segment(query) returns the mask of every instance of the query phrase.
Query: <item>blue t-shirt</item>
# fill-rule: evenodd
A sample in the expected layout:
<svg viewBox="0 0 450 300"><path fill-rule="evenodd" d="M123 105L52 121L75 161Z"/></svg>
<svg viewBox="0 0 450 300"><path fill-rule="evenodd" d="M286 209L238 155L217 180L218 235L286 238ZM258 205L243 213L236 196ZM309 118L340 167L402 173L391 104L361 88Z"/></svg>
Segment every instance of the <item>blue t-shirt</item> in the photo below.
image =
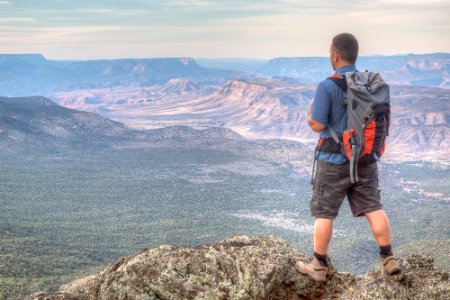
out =
<svg viewBox="0 0 450 300"><path fill-rule="evenodd" d="M345 130L347 119L347 113L344 106L344 93L332 80L326 79L319 83L317 87L312 108L312 118L320 123L332 128L336 133L338 137L342 137L343 131ZM339 164L345 164L348 160L344 155L340 154L320 151L317 156L317 160L325 160L332 163ZM358 71L353 63L353 65L344 66L336 70L336 74L345 75L346 72ZM330 134L326 129L320 132L320 137L329 137Z"/></svg>

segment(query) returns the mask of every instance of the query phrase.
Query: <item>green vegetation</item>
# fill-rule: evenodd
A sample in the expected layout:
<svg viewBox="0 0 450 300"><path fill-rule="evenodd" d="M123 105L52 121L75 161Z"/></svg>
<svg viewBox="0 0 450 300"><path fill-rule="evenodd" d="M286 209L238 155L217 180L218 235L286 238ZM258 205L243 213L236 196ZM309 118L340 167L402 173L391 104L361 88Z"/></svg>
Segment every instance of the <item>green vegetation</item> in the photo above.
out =
<svg viewBox="0 0 450 300"><path fill-rule="evenodd" d="M89 149L81 151L75 149L46 153L29 151L18 154L0 154L0 281L0 298L19 296L46 289L55 290L62 284L98 271L117 258L163 244L192 245L218 241L230 235L278 235L303 252L310 253L312 249L312 231L307 228L304 232L286 226L286 220L302 225L311 225L313 221L309 212L311 189L309 179L294 177L289 168L248 156L232 154L225 151L175 148L135 149ZM415 167L396 165L383 165L380 172L383 203L391 219L395 247L413 244L415 240L448 242L450 235L448 225L449 205L445 202L427 198L419 194L405 193L398 186L398 177L420 181L426 180L420 174L426 174L430 191L435 187L444 192L449 190L449 172L429 166ZM353 219L346 203L337 220L331 255L336 266L342 271L365 272L375 263L377 250L365 219ZM448 257L444 263L448 266Z"/></svg>

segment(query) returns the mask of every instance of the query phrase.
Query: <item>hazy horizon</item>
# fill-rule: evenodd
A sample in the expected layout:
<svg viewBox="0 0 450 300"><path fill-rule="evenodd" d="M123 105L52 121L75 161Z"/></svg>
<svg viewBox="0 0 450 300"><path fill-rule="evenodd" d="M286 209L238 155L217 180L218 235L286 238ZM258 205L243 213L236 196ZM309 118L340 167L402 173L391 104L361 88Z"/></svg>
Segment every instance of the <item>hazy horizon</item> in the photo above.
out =
<svg viewBox="0 0 450 300"><path fill-rule="evenodd" d="M65 58L54 58L49 56L44 53L0 53L0 55L42 55L45 59L49 60L58 61L78 61L101 60L110 60L133 59L147 59L170 58L190 58L196 60L200 59L205 60L256 60L260 61L269 60L277 58L328 58L328 56L313 55L309 55L301 56L303 55L293 56L277 56L264 58L246 57L208 57L178 56L162 56L124 57L115 57L107 58L103 57L83 58L78 59L69 57ZM386 57L416 55L450 55L450 52L427 52L425 53L410 53L388 54L375 54L359 55L358 58L367 57Z"/></svg>

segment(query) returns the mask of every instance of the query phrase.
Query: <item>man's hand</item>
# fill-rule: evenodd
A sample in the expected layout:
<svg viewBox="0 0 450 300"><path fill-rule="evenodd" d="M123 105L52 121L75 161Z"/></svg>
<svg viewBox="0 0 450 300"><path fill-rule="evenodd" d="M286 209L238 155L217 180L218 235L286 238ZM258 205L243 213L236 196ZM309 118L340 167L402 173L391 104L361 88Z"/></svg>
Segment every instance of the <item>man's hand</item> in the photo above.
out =
<svg viewBox="0 0 450 300"><path fill-rule="evenodd" d="M314 101L315 100L311 100L309 104L308 115L308 125L310 126L313 131L318 132L323 131L326 127L327 126L311 118L312 112L312 108Z"/></svg>

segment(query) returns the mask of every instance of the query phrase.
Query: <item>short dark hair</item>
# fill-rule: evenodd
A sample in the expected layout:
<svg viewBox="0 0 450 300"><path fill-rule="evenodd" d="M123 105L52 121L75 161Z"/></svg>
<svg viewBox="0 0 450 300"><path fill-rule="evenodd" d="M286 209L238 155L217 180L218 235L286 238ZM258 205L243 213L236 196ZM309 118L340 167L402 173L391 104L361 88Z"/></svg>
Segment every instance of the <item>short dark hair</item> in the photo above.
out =
<svg viewBox="0 0 450 300"><path fill-rule="evenodd" d="M353 64L355 63L358 55L358 43L356 39L352 34L348 33L342 33L335 36L332 40L332 46L334 50L338 52L341 58Z"/></svg>

